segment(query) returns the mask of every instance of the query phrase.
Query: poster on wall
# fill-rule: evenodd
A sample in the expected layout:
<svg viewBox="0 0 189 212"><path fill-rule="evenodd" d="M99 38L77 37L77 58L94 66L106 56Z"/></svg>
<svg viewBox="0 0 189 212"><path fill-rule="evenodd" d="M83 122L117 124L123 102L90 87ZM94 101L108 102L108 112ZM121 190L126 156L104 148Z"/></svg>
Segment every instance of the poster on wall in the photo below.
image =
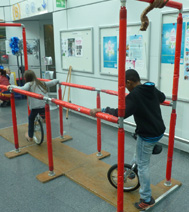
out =
<svg viewBox="0 0 189 212"><path fill-rule="evenodd" d="M161 63L174 64L175 54L176 35L176 32L177 24L175 23L165 23L167 24L163 24L162 39L162 44L161 59ZM184 62L184 51L185 33L185 23L183 23L182 33L182 37L181 50L180 64L183 64Z"/></svg>
<svg viewBox="0 0 189 212"><path fill-rule="evenodd" d="M127 37L126 54L126 69L135 69L140 72L144 67L143 56L144 51L143 42L143 36L141 35L132 35Z"/></svg>
<svg viewBox="0 0 189 212"><path fill-rule="evenodd" d="M126 60L126 69L135 69L135 60Z"/></svg>
<svg viewBox="0 0 189 212"><path fill-rule="evenodd" d="M62 50L61 54L62 56L66 56L67 58L68 54L68 44L67 39L61 39L61 48L62 46L61 50Z"/></svg>
<svg viewBox="0 0 189 212"><path fill-rule="evenodd" d="M185 59L184 72L184 80L189 80L189 22L187 22L186 30L185 41L185 54L184 59L185 57L184 61Z"/></svg>
<svg viewBox="0 0 189 212"><path fill-rule="evenodd" d="M103 63L105 68L113 68L117 69L117 47L118 49L117 44L117 36L111 36L107 37L103 37L103 59L104 59Z"/></svg>
<svg viewBox="0 0 189 212"><path fill-rule="evenodd" d="M75 56L78 57L82 57L83 55L83 43L82 38L76 38L75 41L75 52L76 50Z"/></svg>
<svg viewBox="0 0 189 212"><path fill-rule="evenodd" d="M68 57L74 57L75 55L75 38L68 38Z"/></svg>
<svg viewBox="0 0 189 212"><path fill-rule="evenodd" d="M143 36L141 35L132 35L128 37L128 42L126 48L126 55L128 54L129 59L132 60L142 60L143 58Z"/></svg>
<svg viewBox="0 0 189 212"><path fill-rule="evenodd" d="M83 28L81 29L76 29L60 31L60 36L61 56L61 60L62 70L69 71L69 67L72 66L74 72L76 71L84 73L92 73L94 72L93 61L93 28Z"/></svg>

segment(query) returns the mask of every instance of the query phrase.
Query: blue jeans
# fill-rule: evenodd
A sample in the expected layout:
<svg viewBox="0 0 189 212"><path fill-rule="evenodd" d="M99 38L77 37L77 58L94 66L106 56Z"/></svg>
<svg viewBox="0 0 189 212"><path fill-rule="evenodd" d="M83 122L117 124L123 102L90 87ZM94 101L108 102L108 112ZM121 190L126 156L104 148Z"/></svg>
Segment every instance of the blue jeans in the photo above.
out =
<svg viewBox="0 0 189 212"><path fill-rule="evenodd" d="M156 142L151 143L143 140L142 139L140 136L137 136L136 155L136 161L138 168L138 172L140 184L140 188L139 192L140 194L140 198L148 202L151 200L151 196L150 179L150 157L151 157L154 146L154 145L158 143Z"/></svg>
<svg viewBox="0 0 189 212"><path fill-rule="evenodd" d="M33 138L34 130L34 125L35 117L39 114L44 120L45 118L45 108L35 108L37 109L32 109L30 114L29 117L28 132L28 136L31 138Z"/></svg>

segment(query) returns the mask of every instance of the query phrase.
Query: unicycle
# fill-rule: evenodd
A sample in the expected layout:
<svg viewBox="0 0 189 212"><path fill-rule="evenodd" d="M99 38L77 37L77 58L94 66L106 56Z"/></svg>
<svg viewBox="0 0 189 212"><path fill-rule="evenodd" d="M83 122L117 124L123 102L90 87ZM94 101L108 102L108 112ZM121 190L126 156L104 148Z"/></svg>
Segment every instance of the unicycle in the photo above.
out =
<svg viewBox="0 0 189 212"><path fill-rule="evenodd" d="M38 114L35 119L34 124L34 134L33 138L35 142L37 145L41 145L43 143L44 137L44 131L42 122L41 118L42 119L39 114Z"/></svg>
<svg viewBox="0 0 189 212"><path fill-rule="evenodd" d="M128 164L124 164L124 184L123 188L124 192L134 191L134 190L138 189L140 185L139 180L137 166L135 162L133 165ZM113 187L117 188L118 178L117 180L118 168L117 170L118 166L119 165L115 164L113 166L112 165L108 171L107 176L109 181Z"/></svg>
<svg viewBox="0 0 189 212"><path fill-rule="evenodd" d="M140 187L140 184L138 174L137 164L135 163L131 164L133 165L128 164L124 164L124 184L123 188L124 192L134 191ZM107 176L110 183L113 187L117 188L118 180L117 175L118 177L118 166L117 164L113 164L115 165L111 166L107 173ZM160 144L156 144L153 149L152 154L160 154L162 150L162 146ZM137 138L136 134L134 134L131 136L135 139Z"/></svg>

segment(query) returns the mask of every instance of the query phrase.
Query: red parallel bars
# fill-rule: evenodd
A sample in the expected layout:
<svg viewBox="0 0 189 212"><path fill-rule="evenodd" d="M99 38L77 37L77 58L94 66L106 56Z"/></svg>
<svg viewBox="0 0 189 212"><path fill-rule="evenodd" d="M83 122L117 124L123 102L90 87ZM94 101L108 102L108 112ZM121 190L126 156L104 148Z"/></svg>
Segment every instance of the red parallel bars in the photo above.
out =
<svg viewBox="0 0 189 212"><path fill-rule="evenodd" d="M14 140L15 148L18 153L19 149L18 136L17 124L16 111L15 104L14 93L11 93L11 99L10 97L11 104L12 118L13 126Z"/></svg>
<svg viewBox="0 0 189 212"><path fill-rule="evenodd" d="M0 23L0 27L22 27L22 30L23 44L24 60L25 66L25 70L28 70L28 64L27 51L26 36L25 28L23 24L17 23Z"/></svg>
<svg viewBox="0 0 189 212"><path fill-rule="evenodd" d="M117 91L109 90L102 89L101 92L106 93L112 95L118 96L118 92ZM162 104L161 102L161 105L169 106L173 106L172 105L171 101L169 101L165 100ZM129 93L125 93L125 96L129 95L127 94Z"/></svg>
<svg viewBox="0 0 189 212"><path fill-rule="evenodd" d="M23 44L24 59L25 69L25 71L28 70L28 66L27 53L26 37L26 35L25 26L24 28L23 26L22 30Z"/></svg>
<svg viewBox="0 0 189 212"><path fill-rule="evenodd" d="M63 114L62 107L63 106L59 105L59 112L60 126L60 135L62 139L63 137ZM59 86L59 91L58 89L59 100L62 100L62 91L60 83Z"/></svg>
<svg viewBox="0 0 189 212"><path fill-rule="evenodd" d="M170 122L169 135L169 141L168 150L167 161L166 178L167 182L165 184L167 185L171 185L171 176L172 164L174 145L175 126L176 124L176 105L178 90L179 77L180 59L181 50L182 32L182 26L183 20L182 15L180 12L177 19L177 23L176 42L175 57L174 74L173 81L172 98L173 102L171 118Z"/></svg>
<svg viewBox="0 0 189 212"><path fill-rule="evenodd" d="M99 118L97 118L97 146L98 156L101 156L101 119ZM100 95L100 91L97 91L97 100L96 98L97 104L97 108L101 108Z"/></svg>
<svg viewBox="0 0 189 212"><path fill-rule="evenodd" d="M123 194L124 174L124 138L125 132L123 126L123 121L125 113L125 70L126 50L126 37L127 17L127 13L125 5L126 1L122 1L122 5L120 9L119 33L119 54L118 75L118 115L119 119L118 140L118 176L117 205L117 212L123 212Z"/></svg>
<svg viewBox="0 0 189 212"><path fill-rule="evenodd" d="M16 151L19 152L19 149L18 136L17 124L16 113L15 102L14 95L15 94L11 93L11 97L10 99L11 103L12 119L13 125L14 141ZM7 90L7 86L3 85L0 85L0 89Z"/></svg>
<svg viewBox="0 0 189 212"><path fill-rule="evenodd" d="M45 106L45 110L46 126L47 141L48 155L49 167L50 175L54 175L53 170L54 169L53 166L53 160L52 145L52 140L51 127L50 114L50 110L49 105L47 102Z"/></svg>
<svg viewBox="0 0 189 212"><path fill-rule="evenodd" d="M56 100L58 99L53 99L50 101L58 105L62 105L64 107L71 109L75 111L77 111L84 114L89 115L90 115L90 109L70 103L64 101ZM107 121L115 123L118 123L118 118L114 116L107 114L99 112L96 115L97 118L100 118Z"/></svg>
<svg viewBox="0 0 189 212"><path fill-rule="evenodd" d="M66 86L68 86L82 89L94 91L96 90L94 87L82 85L79 85L71 83L62 82L59 84Z"/></svg>

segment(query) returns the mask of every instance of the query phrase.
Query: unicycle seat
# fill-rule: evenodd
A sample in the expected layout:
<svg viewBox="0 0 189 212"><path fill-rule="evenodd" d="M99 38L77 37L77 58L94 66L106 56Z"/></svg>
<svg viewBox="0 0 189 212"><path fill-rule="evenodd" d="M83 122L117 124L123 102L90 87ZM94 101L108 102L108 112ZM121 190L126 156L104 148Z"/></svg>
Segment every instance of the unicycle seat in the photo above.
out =
<svg viewBox="0 0 189 212"><path fill-rule="evenodd" d="M160 154L161 153L163 148L162 149L162 145L158 144L156 144L153 149L152 154L157 155L155 154Z"/></svg>

